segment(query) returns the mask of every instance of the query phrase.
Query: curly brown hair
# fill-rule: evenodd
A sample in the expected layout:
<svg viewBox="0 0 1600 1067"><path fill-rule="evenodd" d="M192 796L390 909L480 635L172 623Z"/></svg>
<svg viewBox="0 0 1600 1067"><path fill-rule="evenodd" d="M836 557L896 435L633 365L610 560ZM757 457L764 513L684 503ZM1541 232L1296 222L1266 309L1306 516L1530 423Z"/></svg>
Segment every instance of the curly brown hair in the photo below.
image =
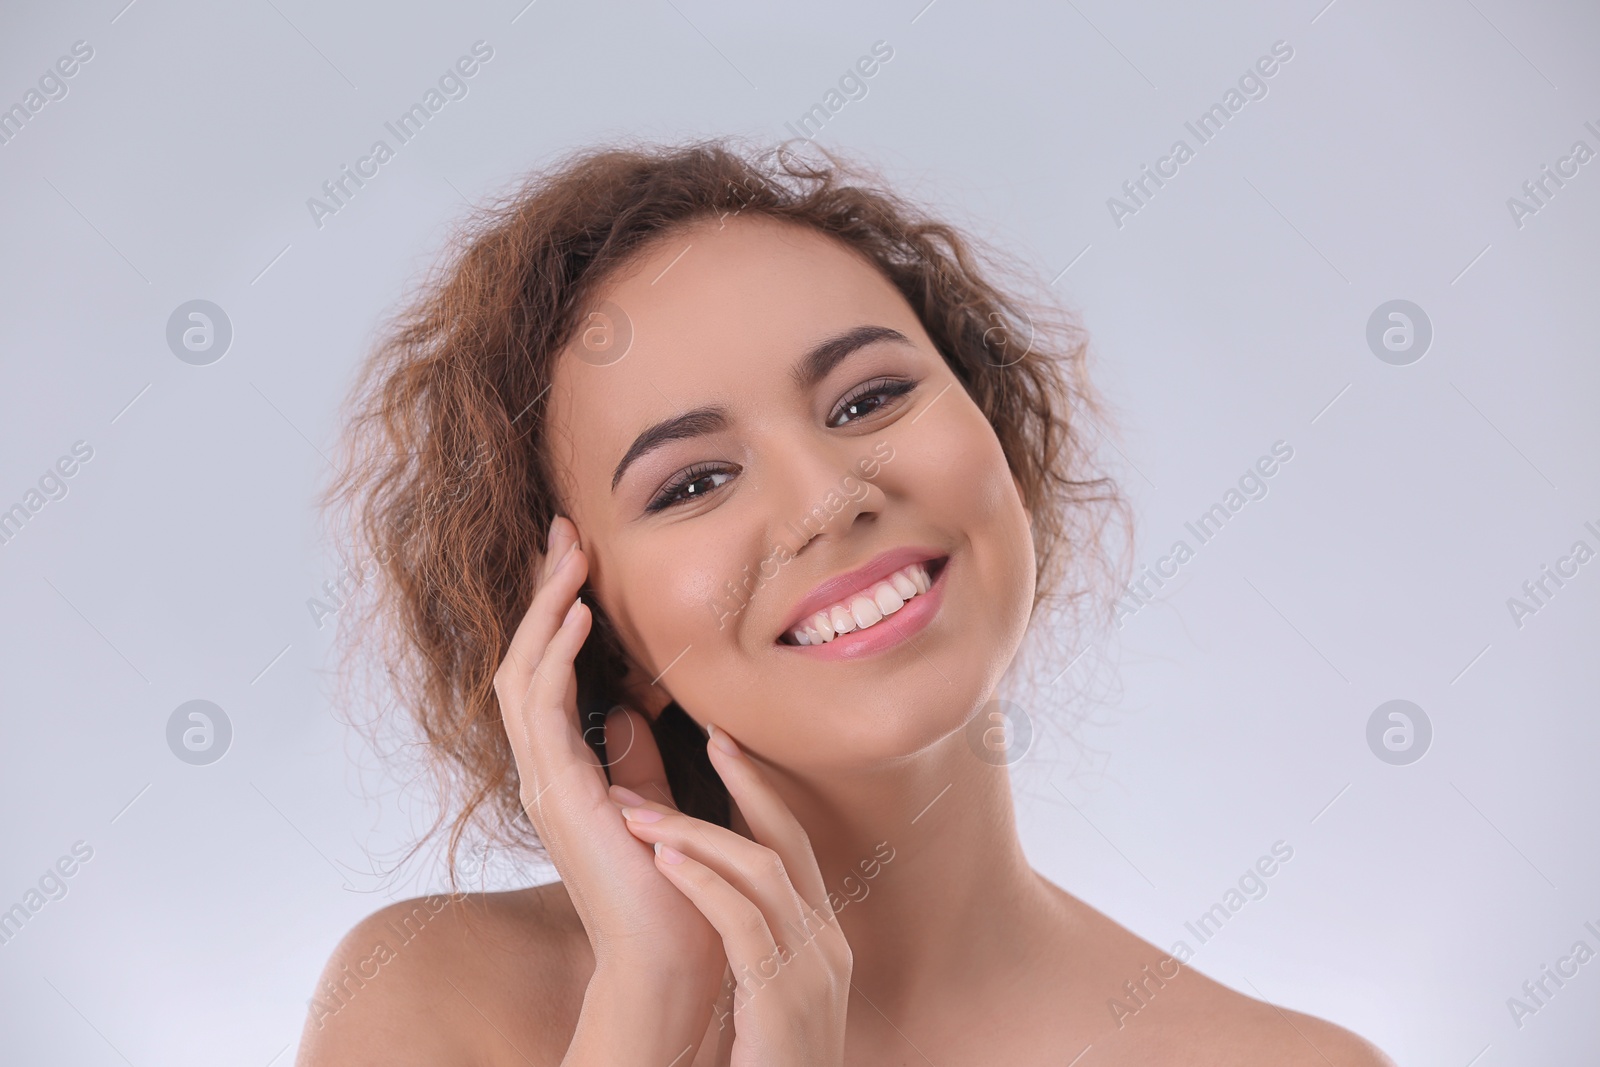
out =
<svg viewBox="0 0 1600 1067"><path fill-rule="evenodd" d="M976 248L992 273L1004 259L886 188L869 170L821 149L822 161L804 159L785 143L756 154L715 139L674 146L635 145L578 151L532 176L512 194L475 211L456 233L450 256L406 303L375 346L353 389L339 473L322 500L340 516L341 539L376 569L376 593L339 619L346 667L376 669L427 745L421 754L439 789L437 817L418 845L449 824L447 858L452 888L457 885L457 855L470 830L483 831L486 843L541 850L520 802L516 769L492 681L531 598L550 523L563 510L548 451L547 398L558 356L593 314L598 287L649 243L689 223L749 212L813 228L864 254L903 295L959 380L992 425L1030 511L1038 572L1034 610L1048 597L1065 607L1116 579L1100 544L1108 523L1126 509L1115 483L1095 470L1087 430L1104 415L1085 373L1087 341L1075 320L1046 300L1023 302L987 281ZM675 703L651 722L676 800L689 813L727 825L727 795L704 754L703 737ZM576 663L582 721L596 724L619 699L628 654L596 598L586 589L595 622ZM601 732L584 735L603 757Z"/></svg>

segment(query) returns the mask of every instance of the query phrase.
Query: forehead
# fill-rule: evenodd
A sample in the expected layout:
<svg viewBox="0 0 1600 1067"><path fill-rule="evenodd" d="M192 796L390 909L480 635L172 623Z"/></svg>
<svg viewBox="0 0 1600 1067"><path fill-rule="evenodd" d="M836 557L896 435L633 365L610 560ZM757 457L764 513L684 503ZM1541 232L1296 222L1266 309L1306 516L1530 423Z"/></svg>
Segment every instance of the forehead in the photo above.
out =
<svg viewBox="0 0 1600 1067"><path fill-rule="evenodd" d="M801 225L754 215L699 222L656 239L602 285L588 303L606 316L588 320L595 332L574 338L559 356L552 387L550 440L572 507L593 493L610 494L611 471L639 430L661 419L704 404L725 404L736 416L753 415L795 393L790 371L807 347L840 330L868 323L893 327L914 339L924 335L913 311L872 262L831 236Z"/></svg>

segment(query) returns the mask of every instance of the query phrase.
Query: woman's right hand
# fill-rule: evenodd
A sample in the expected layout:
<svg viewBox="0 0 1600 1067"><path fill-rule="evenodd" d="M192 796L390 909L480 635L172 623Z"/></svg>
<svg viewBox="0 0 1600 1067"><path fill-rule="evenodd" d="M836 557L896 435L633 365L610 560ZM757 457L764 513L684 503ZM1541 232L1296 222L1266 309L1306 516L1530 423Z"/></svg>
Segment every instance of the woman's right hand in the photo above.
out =
<svg viewBox="0 0 1600 1067"><path fill-rule="evenodd" d="M516 763L522 803L575 905L595 954L595 970L567 1063L604 1062L606 1057L667 1051L663 1064L703 1038L725 975L726 959L719 934L700 912L657 868L651 849L630 833L608 791L606 773L578 731L575 658L592 625L591 610L576 599L588 571L573 522L560 516L554 521L538 588L494 678L495 690ZM616 782L656 802L672 805L662 762L647 720L635 710L613 711L606 721L608 755Z"/></svg>

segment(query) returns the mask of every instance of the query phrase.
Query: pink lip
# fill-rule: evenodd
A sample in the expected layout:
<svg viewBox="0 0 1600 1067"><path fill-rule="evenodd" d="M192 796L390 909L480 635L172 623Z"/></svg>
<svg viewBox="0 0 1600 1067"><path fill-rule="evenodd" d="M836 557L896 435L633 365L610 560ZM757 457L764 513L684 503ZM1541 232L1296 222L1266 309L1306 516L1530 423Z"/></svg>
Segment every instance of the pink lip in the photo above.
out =
<svg viewBox="0 0 1600 1067"><path fill-rule="evenodd" d="M947 559L927 591L906 601L906 606L873 627L848 633L823 645L785 645L780 639L777 645L829 658L862 656L897 643L923 627L939 608L939 601L944 600L944 577L951 567ZM823 608L861 595L904 566L945 558L944 553L922 547L908 547L883 553L862 567L824 582L807 594L782 632L789 633Z"/></svg>

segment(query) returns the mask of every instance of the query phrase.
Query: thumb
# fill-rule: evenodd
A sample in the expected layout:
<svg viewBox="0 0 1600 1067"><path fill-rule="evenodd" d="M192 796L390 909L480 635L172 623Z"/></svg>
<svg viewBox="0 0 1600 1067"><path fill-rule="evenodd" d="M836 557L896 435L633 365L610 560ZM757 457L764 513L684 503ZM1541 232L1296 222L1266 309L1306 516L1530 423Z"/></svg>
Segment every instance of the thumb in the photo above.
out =
<svg viewBox="0 0 1600 1067"><path fill-rule="evenodd" d="M608 771L612 783L631 790L647 800L678 808L671 795L663 762L648 720L637 711L619 706L608 713L605 722L605 737Z"/></svg>

